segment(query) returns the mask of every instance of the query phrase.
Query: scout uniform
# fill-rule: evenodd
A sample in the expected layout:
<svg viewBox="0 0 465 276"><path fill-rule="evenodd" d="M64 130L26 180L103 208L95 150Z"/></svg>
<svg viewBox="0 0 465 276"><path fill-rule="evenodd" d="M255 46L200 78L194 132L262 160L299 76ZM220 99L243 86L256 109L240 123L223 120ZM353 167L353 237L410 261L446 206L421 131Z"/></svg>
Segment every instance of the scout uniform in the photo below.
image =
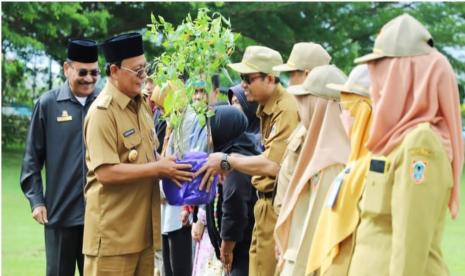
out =
<svg viewBox="0 0 465 276"><path fill-rule="evenodd" d="M297 70L310 72L315 67L329 64L331 58L329 54L318 44L310 42L295 43L286 64L279 65L274 67L273 70L281 72L288 72ZM284 196L290 180L295 168L306 133L306 129L300 124L292 133L287 141L287 147L279 173L276 188L276 193L273 206L278 214L281 207L282 200Z"/></svg>
<svg viewBox="0 0 465 276"><path fill-rule="evenodd" d="M339 173L340 182L335 181L329 191L334 191L335 200L333 204L324 207L317 224L314 236L318 237L313 240L309 255L306 275L319 269L320 275L347 275L353 247L352 235L356 228L359 221L357 205L361 195L369 165L370 156L365 144L368 137L372 109L369 95L370 79L367 65L358 65L352 71L345 85L330 84L326 87L341 92L341 104L344 114L341 118L350 139L351 149L348 163L345 169Z"/></svg>
<svg viewBox="0 0 465 276"><path fill-rule="evenodd" d="M252 235L252 241L250 250L249 275L273 275L275 271L276 262L274 250L275 246L273 235L273 231L277 217L272 205L272 198L275 179L271 177L259 176L252 177L252 184L257 191L258 199L254 207L254 211L255 223ZM262 143L264 147L263 156L276 163L281 163L282 158L286 147L286 141L298 123L298 115L294 97L286 92L284 88L278 83L270 98L265 104L258 107L257 114L261 121L261 125ZM241 73L249 73L260 72L277 76L280 74L272 70L272 67L283 63L279 53L269 48L260 46L249 46L246 50L241 63L229 64L232 69Z"/></svg>
<svg viewBox="0 0 465 276"><path fill-rule="evenodd" d="M333 180L344 167L350 150L350 145L340 119L339 93L326 88L326 84L333 82L343 84L347 77L333 65L323 65L312 70L302 85L292 86L288 88L289 93L300 96L298 100L299 104L307 106L310 111L304 118L309 118L308 130L302 152L286 193L276 227L276 236L278 247L281 253L280 268L281 275L303 275L305 271L308 255L312 242L316 225L327 194Z"/></svg>
<svg viewBox="0 0 465 276"><path fill-rule="evenodd" d="M280 170L278 176L277 184L275 188L276 190L276 194L274 200L273 205L278 215L281 208L282 202L288 187L288 185L296 166L306 134L306 128L300 123L290 136L287 141L287 146L286 150Z"/></svg>
<svg viewBox="0 0 465 276"><path fill-rule="evenodd" d="M452 68L445 57L432 47L432 38L428 31L413 17L404 14L388 22L382 29L375 42L376 52L360 58L355 62L368 62L372 83L371 92L373 100L372 127L366 145L372 153L363 193L359 203L360 213L360 222L354 235L355 244L348 275L449 275L440 248L445 220L446 210L449 204L452 216L456 215L455 205L463 162L463 141L461 135L461 122L457 84ZM392 120L384 120L387 116Z"/></svg>
<svg viewBox="0 0 465 276"><path fill-rule="evenodd" d="M446 210L453 179L447 154L438 135L428 122L418 126L409 132L397 149L386 156L372 156L366 179L365 189L359 204L361 220L355 235L355 247L348 275L373 275L373 270L379 275L448 275L447 269L443 260L440 247L444 226Z"/></svg>
<svg viewBox="0 0 465 276"><path fill-rule="evenodd" d="M82 132L83 121L91 104L97 96L98 91L93 91L82 104L70 89L70 85L67 80L61 87L47 92L40 97L34 108L28 134L20 179L21 187L30 204L32 210L39 206L46 206L48 222L45 226L45 244L47 263L47 275L74 275L76 263L81 274L83 267L83 257L81 253L84 218L84 206L83 187L85 183L86 170ZM68 47L68 60L83 63L96 63L98 58L98 51L97 44L90 40L70 40ZM46 188L44 194L41 173L44 164L46 164Z"/></svg>
<svg viewBox="0 0 465 276"><path fill-rule="evenodd" d="M143 100L142 95L131 98L116 88L111 82L107 81L106 85L90 109L85 121L84 128L85 145L87 149L86 160L89 171L85 189L86 207L83 252L86 256L85 265L85 273L89 275L113 275L117 271L123 275L153 275L153 257L152 240L155 248L160 248L160 202L158 185L155 179L144 179L130 183L118 185L102 185L95 176L95 170L102 165L123 163L134 164L143 164L155 161L154 149L159 145L154 132L154 126L149 105ZM142 39L139 34L126 34L107 40L103 46L104 53L108 63L143 54Z"/></svg>

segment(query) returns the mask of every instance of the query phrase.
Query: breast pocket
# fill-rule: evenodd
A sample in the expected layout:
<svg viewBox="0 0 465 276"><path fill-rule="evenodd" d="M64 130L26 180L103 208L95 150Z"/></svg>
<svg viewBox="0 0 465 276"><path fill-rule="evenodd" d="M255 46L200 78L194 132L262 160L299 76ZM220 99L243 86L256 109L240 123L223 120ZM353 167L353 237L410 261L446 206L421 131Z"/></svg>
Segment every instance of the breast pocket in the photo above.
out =
<svg viewBox="0 0 465 276"><path fill-rule="evenodd" d="M364 211L375 214L391 214L391 206L392 184L391 178L389 172L382 173L378 172L368 171L366 177L365 188L363 196L361 201L361 205L362 211Z"/></svg>
<svg viewBox="0 0 465 276"><path fill-rule="evenodd" d="M299 140L294 139L293 141L292 139L288 145L287 152L288 165L287 168L289 174L292 175L295 169L298 159L300 151L301 145L301 141Z"/></svg>
<svg viewBox="0 0 465 276"><path fill-rule="evenodd" d="M142 154L142 147L140 147L142 140L140 135L141 134L135 133L131 135L126 137L123 137L123 142L125 150L125 154L124 152L123 157L124 162L129 163L138 163L141 158Z"/></svg>
<svg viewBox="0 0 465 276"><path fill-rule="evenodd" d="M296 152L298 152L300 149L302 142L302 140L300 139L293 139L289 142L288 147L289 151Z"/></svg>

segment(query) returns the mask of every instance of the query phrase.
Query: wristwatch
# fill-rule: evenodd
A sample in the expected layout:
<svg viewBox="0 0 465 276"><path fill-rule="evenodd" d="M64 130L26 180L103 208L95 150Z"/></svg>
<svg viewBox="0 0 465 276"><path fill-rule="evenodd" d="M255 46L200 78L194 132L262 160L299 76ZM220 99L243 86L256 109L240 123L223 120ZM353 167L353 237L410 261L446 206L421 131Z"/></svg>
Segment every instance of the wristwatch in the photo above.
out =
<svg viewBox="0 0 465 276"><path fill-rule="evenodd" d="M224 153L223 157L220 163L220 166L222 170L229 171L231 170L231 166L227 159L228 159L228 154Z"/></svg>

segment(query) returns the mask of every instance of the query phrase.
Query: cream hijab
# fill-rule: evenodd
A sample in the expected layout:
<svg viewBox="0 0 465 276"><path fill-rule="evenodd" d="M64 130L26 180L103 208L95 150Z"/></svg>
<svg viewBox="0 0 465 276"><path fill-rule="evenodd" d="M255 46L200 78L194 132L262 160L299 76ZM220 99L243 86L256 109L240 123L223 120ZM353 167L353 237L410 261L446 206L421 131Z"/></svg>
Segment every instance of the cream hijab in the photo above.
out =
<svg viewBox="0 0 465 276"><path fill-rule="evenodd" d="M329 100L311 95L298 97L298 104L305 107L308 111L300 116L307 116L309 124L306 128L308 130L298 162L294 173L289 184L277 222L275 230L275 238L277 246L281 253L284 253L287 248L289 234L293 212L297 202L312 176L313 176L325 168L335 164L346 164L350 149L350 144L339 117L341 110L338 102L334 100ZM301 120L305 123L305 117Z"/></svg>
<svg viewBox="0 0 465 276"><path fill-rule="evenodd" d="M354 119L354 123L349 134L351 143L351 152L349 159L351 170L344 178L344 183L341 188L335 205L331 208L323 208L317 224L314 236L319 238L313 239L309 255L306 273L307 275L319 268L322 275L326 272L327 268L331 265L334 259L339 253L339 244L355 230L359 220L359 215L357 206L363 190L366 172L368 169L369 154L364 144L368 138L372 108L370 99L361 95L345 93L341 93L341 103L350 113Z"/></svg>

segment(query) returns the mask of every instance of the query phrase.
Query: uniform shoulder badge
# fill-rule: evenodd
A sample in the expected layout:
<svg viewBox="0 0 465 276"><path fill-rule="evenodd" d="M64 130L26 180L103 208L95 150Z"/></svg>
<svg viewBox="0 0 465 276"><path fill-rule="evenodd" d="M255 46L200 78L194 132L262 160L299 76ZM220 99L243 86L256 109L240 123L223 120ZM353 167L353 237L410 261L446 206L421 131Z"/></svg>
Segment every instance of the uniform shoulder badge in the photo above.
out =
<svg viewBox="0 0 465 276"><path fill-rule="evenodd" d="M412 179L416 184L420 184L423 183L426 177L426 171L428 163L427 161L423 160L412 160L411 166L410 169L410 174Z"/></svg>
<svg viewBox="0 0 465 276"><path fill-rule="evenodd" d="M112 100L112 96L110 95L102 95L101 93L97 99L97 103L96 103L98 108L101 109L107 109L109 106Z"/></svg>

